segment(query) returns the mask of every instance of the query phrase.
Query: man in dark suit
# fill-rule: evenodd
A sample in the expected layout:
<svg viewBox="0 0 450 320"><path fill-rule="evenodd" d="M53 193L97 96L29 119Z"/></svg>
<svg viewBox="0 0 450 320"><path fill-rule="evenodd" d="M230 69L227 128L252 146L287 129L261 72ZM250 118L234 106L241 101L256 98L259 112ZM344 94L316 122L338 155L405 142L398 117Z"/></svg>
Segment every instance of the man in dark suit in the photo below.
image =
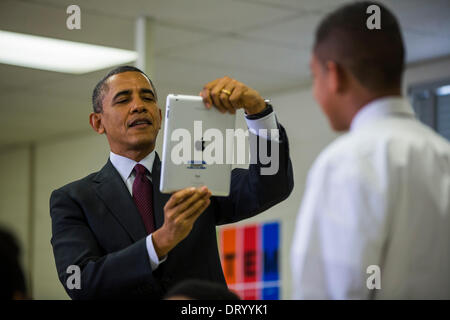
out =
<svg viewBox="0 0 450 320"><path fill-rule="evenodd" d="M258 133L258 128L279 129L279 136L257 137L279 145L279 169L274 175L261 175L261 162L250 165L249 169L233 169L229 197L212 197L208 188L186 188L171 195L159 193L161 163L154 149L162 118L155 89L150 79L139 69L127 66L114 69L96 85L93 95L94 112L90 116L90 124L97 133L106 135L111 149L110 157L105 166L99 171L54 191L50 200L50 210L52 221L52 244L59 278L72 299L115 298L161 298L171 286L185 279L196 279L212 281L225 284L216 242L216 225L235 222L258 214L288 197L293 187L293 177L286 134L282 126L278 124L271 106L264 101L256 91L233 79L226 77L207 83L201 93L207 108L216 107L222 112L234 112L239 108L244 108L250 131ZM78 285L69 285L76 273L76 269L68 266L76 266L80 272Z"/></svg>

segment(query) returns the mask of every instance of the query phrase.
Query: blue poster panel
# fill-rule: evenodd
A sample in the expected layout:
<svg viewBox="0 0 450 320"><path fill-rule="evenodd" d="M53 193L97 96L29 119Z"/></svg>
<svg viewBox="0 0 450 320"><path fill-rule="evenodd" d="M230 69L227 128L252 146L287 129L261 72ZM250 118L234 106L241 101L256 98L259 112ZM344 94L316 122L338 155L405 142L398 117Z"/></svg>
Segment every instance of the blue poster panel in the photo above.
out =
<svg viewBox="0 0 450 320"><path fill-rule="evenodd" d="M279 247L280 243L279 236L279 223L277 222L264 224L262 227L262 236L263 266L262 278L263 284L261 298L267 300L278 300L280 296L279 289L279 282L280 278L279 273Z"/></svg>

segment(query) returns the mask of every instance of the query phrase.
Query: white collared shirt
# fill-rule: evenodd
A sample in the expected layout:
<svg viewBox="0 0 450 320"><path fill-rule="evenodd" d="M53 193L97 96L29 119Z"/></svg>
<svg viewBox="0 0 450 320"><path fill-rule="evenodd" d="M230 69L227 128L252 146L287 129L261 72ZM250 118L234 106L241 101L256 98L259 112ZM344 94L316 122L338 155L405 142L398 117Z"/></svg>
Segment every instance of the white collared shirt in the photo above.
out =
<svg viewBox="0 0 450 320"><path fill-rule="evenodd" d="M127 187L132 196L132 187L134 182L135 176L133 169L137 163L142 164L151 174L156 151L153 151L139 162L133 160L117 154L110 152L110 160L112 164L119 173ZM277 142L279 138L278 134L267 136L272 129L278 129L275 112L271 112L271 113L262 118L258 119L250 120L245 117L249 131L257 135L262 134L264 138L268 138ZM152 271L156 270L159 265L166 260L167 257L159 259L154 248L152 240L152 233L146 237L146 245L149 256ZM151 181L151 176L147 176ZM267 129L261 131L259 129ZM155 188L160 186L152 186Z"/></svg>
<svg viewBox="0 0 450 320"><path fill-rule="evenodd" d="M291 251L291 267L293 279L293 299L383 299L450 298L450 143L415 119L412 109L405 99L398 97L386 97L371 102L362 108L353 119L350 132L340 137L321 153L310 170L303 199L298 215Z"/></svg>
<svg viewBox="0 0 450 320"><path fill-rule="evenodd" d="M150 174L146 176L152 181L151 177L152 167L153 169L153 164L155 157L155 151L153 151L139 162L133 160L116 154L110 151L110 159L113 165L119 173L126 185L131 195L132 195L132 188L135 178L135 174L133 170L136 164L140 164L144 166Z"/></svg>

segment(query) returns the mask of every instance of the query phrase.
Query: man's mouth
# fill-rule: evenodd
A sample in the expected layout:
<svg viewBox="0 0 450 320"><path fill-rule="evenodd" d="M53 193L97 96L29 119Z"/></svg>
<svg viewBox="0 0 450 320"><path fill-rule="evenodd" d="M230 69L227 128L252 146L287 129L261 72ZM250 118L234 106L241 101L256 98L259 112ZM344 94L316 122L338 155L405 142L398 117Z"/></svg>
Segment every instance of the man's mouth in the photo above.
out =
<svg viewBox="0 0 450 320"><path fill-rule="evenodd" d="M152 122L150 120L146 119L137 119L130 123L129 125L130 129L132 127L145 127L152 124Z"/></svg>

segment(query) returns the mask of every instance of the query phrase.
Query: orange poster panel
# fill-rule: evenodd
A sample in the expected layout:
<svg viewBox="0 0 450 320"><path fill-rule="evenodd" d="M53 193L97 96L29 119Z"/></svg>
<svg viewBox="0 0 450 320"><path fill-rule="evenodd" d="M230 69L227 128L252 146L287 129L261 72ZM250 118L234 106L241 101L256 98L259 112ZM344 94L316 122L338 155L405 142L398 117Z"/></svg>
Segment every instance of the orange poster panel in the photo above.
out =
<svg viewBox="0 0 450 320"><path fill-rule="evenodd" d="M222 250L221 255L222 267L224 271L225 278L228 285L236 284L236 228L228 228L222 230L221 235L221 242Z"/></svg>

